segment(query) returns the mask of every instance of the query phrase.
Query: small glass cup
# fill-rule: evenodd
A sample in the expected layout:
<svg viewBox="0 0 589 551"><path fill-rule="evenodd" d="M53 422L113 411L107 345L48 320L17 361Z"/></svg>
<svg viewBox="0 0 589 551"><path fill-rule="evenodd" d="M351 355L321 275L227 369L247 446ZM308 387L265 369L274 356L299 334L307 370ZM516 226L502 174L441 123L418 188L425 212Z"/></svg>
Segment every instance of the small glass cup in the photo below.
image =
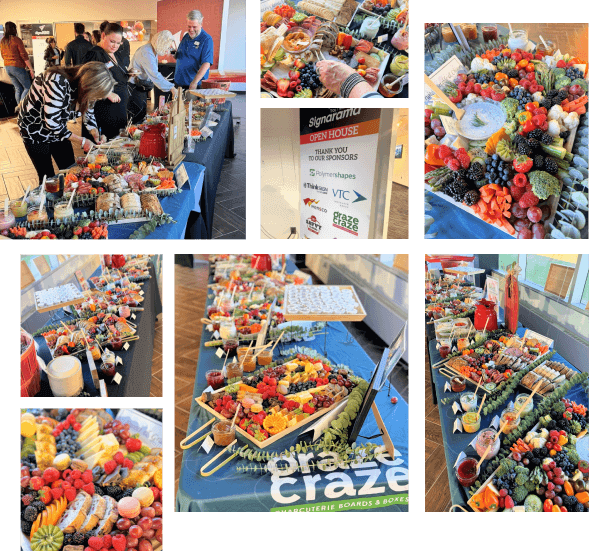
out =
<svg viewBox="0 0 589 551"><path fill-rule="evenodd" d="M525 393L517 394L514 406L515 411L520 410L523 406L526 400L528 399L530 395ZM532 411L534 406L533 400L529 400L531 401L526 405L525 409L521 412L520 417L524 417Z"/></svg>
<svg viewBox="0 0 589 551"><path fill-rule="evenodd" d="M235 439L235 425L232 426L232 421L219 421L213 425L212 429L213 437L215 444L222 447L226 447L230 445Z"/></svg>
<svg viewBox="0 0 589 551"><path fill-rule="evenodd" d="M255 371L256 369L257 363L256 365L256 360L253 355L248 355L243 358L242 363L243 368L243 372L249 373Z"/></svg>
<svg viewBox="0 0 589 551"><path fill-rule="evenodd" d="M237 339L229 338L231 339L224 339L223 342L223 348L228 355L231 356L235 354L239 344Z"/></svg>
<svg viewBox="0 0 589 551"><path fill-rule="evenodd" d="M260 366L264 366L269 364L272 363L273 355L272 351L269 349L265 349L259 353L257 357L257 361Z"/></svg>
<svg viewBox="0 0 589 551"><path fill-rule="evenodd" d="M226 365L226 374L227 380L229 380L237 378L241 378L243 374L243 367L240 362L233 362Z"/></svg>
<svg viewBox="0 0 589 551"><path fill-rule="evenodd" d="M478 461L473 457L465 457L455 466L455 472L458 482L464 487L468 487L472 486L479 476L480 471L480 467L477 467Z"/></svg>
<svg viewBox="0 0 589 551"><path fill-rule="evenodd" d="M521 420L521 416L517 416L518 412L514 407L508 407L502 411L500 422L500 428L505 424L505 428L503 430L503 434L508 434L515 430L518 427Z"/></svg>
<svg viewBox="0 0 589 551"><path fill-rule="evenodd" d="M16 218L21 218L27 216L27 210L28 206L26 202L21 200L12 200L9 205L12 212Z"/></svg>
<svg viewBox="0 0 589 551"><path fill-rule="evenodd" d="M221 370L210 370L206 372L206 378L207 384L216 390L220 388L224 385L224 378Z"/></svg>

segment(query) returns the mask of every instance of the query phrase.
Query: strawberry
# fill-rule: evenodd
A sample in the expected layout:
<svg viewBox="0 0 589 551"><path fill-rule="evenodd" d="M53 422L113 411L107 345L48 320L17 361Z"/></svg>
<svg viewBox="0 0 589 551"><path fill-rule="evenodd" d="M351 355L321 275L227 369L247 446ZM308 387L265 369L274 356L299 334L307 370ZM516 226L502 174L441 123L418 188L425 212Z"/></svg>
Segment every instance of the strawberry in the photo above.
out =
<svg viewBox="0 0 589 551"><path fill-rule="evenodd" d="M106 474L110 474L115 470L117 466L117 462L114 460L109 460L104 464L103 468Z"/></svg>
<svg viewBox="0 0 589 551"><path fill-rule="evenodd" d="M70 488L72 487L68 488L67 488L64 493L65 496L68 501L69 502L73 501L76 497L77 493L75 488Z"/></svg>
<svg viewBox="0 0 589 551"><path fill-rule="evenodd" d="M63 488L59 487L56 487L51 489L51 495L54 500L57 500L61 498L64 492Z"/></svg>
<svg viewBox="0 0 589 551"><path fill-rule="evenodd" d="M134 438L130 438L126 441L125 445L127 449L131 454L140 450L142 446L142 444L141 440Z"/></svg>
<svg viewBox="0 0 589 551"><path fill-rule="evenodd" d="M82 478L83 482L88 483L94 482L93 481L93 476L92 471L88 469L82 474Z"/></svg>
<svg viewBox="0 0 589 551"><path fill-rule="evenodd" d="M58 470L52 467L49 467L44 471L42 476L44 481L48 483L54 482L60 478L60 474Z"/></svg>
<svg viewBox="0 0 589 551"><path fill-rule="evenodd" d="M508 495L505 498L505 508L512 508L516 505L515 504L512 497Z"/></svg>
<svg viewBox="0 0 589 551"><path fill-rule="evenodd" d="M127 546L126 544L127 544L126 538L124 534L118 534L112 537L112 546L115 550L116 551L125 551Z"/></svg>
<svg viewBox="0 0 589 551"><path fill-rule="evenodd" d="M52 497L51 490L48 486L43 486L39 491L38 496L39 500L41 500L44 504L48 504L52 501Z"/></svg>
<svg viewBox="0 0 589 551"><path fill-rule="evenodd" d="M43 487L44 483L43 479L41 477L35 476L30 479L30 480L29 484L31 489L38 491L39 490Z"/></svg>
<svg viewBox="0 0 589 551"><path fill-rule="evenodd" d="M559 60L556 65L558 69L559 68L565 68L566 66L566 62L563 60Z"/></svg>
<svg viewBox="0 0 589 551"><path fill-rule="evenodd" d="M462 93L460 90L456 90L456 94L452 96L451 94L449 97L449 99L454 103L458 103L462 101L463 97Z"/></svg>
<svg viewBox="0 0 589 551"><path fill-rule="evenodd" d="M80 488L90 495L93 496L95 492L95 488L93 483L88 483L84 485Z"/></svg>
<svg viewBox="0 0 589 551"><path fill-rule="evenodd" d="M532 168L533 164L533 160L529 157L525 155L518 155L513 161L513 166L516 171L522 173L528 172Z"/></svg>
<svg viewBox="0 0 589 551"><path fill-rule="evenodd" d="M123 453L119 451L115 454L113 459L115 460L117 464L122 465L125 458Z"/></svg>
<svg viewBox="0 0 589 551"><path fill-rule="evenodd" d="M103 547L103 538L94 536L89 538L88 542L88 546L95 550L100 551Z"/></svg>

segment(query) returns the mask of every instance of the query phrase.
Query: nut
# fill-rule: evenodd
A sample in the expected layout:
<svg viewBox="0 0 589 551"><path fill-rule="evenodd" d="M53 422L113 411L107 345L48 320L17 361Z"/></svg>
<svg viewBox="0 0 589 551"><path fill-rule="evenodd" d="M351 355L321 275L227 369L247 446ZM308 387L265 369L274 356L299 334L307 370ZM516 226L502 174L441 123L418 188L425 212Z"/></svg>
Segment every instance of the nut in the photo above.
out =
<svg viewBox="0 0 589 551"><path fill-rule="evenodd" d="M77 470L83 472L85 472L88 468L88 464L84 461L80 459L73 459L71 463L70 468L73 470Z"/></svg>

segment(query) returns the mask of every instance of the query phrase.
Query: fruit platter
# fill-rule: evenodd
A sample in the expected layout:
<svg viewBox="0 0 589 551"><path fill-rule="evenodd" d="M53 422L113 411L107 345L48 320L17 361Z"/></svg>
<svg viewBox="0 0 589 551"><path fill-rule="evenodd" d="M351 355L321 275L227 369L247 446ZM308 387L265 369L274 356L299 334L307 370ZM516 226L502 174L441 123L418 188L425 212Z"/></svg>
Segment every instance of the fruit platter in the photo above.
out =
<svg viewBox="0 0 589 551"><path fill-rule="evenodd" d="M589 449L587 445L587 427L589 417L587 405L566 398L560 393L543 400L524 417L519 427L511 432L500 446L493 444L494 458L487 467L486 472L492 472L485 482L477 481L470 489L471 496L467 504L476 512L589 512ZM461 464L472 463L467 457ZM464 473L468 471L469 465L465 465ZM577 374L586 379L587 374ZM463 482L469 483L468 476Z"/></svg>
<svg viewBox="0 0 589 551"><path fill-rule="evenodd" d="M249 343L257 340L260 333L284 323L283 302L285 285L301 285L304 280L291 274L283 274L273 271L260 271L255 268L255 263L249 255L233 255L231 260L221 257L216 258L213 282L210 286L215 298L207 310L208 318L202 320L207 330L212 334L213 340L206 342L205 346L223 346L225 352L235 349L239 343Z"/></svg>
<svg viewBox="0 0 589 551"><path fill-rule="evenodd" d="M345 403L361 381L347 370L333 367L319 358L298 354L280 363L273 362L249 375L243 374L241 381L210 392L206 392L195 402L216 417L221 420L218 429L230 424L231 419L236 418L235 425L228 431L221 431L222 439L229 444L234 440L235 431L261 449L276 442L285 436L320 417L335 408L340 402ZM218 440L213 424L213 435L217 444Z"/></svg>
<svg viewBox="0 0 589 551"><path fill-rule="evenodd" d="M127 412L130 420L115 418L106 410L54 409L50 410L29 410L21 414L21 548L25 551L64 551L104 550L123 551L134 549L141 551L160 551L163 547L162 425L149 410L149 415L136 410L121 410L119 414ZM160 446L151 445L154 435Z"/></svg>
<svg viewBox="0 0 589 551"><path fill-rule="evenodd" d="M261 18L261 88L268 97L294 98L337 97L320 83L315 63L322 60L330 60L349 65L376 91L387 68L390 54L384 49L383 43L378 43L362 38L360 32L346 31L345 24L338 24L336 17L340 15L322 5L322 0L300 1L294 7L288 4L280 4L269 10L267 1L262 3Z"/></svg>
<svg viewBox="0 0 589 551"><path fill-rule="evenodd" d="M540 45L510 48L506 36L495 40L451 58L438 68L426 63L426 69L434 69L426 81L425 132L425 189L458 208L494 226L510 236L520 239L575 239L587 237L587 134L587 61L558 50L547 51Z"/></svg>

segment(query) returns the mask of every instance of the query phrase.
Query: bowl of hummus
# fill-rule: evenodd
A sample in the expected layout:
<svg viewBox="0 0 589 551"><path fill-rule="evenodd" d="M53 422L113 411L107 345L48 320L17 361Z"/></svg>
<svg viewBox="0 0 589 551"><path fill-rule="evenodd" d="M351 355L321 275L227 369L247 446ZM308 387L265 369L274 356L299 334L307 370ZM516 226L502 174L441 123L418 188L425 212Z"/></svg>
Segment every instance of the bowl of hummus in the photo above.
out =
<svg viewBox="0 0 589 551"><path fill-rule="evenodd" d="M299 54L308 49L311 43L311 36L308 30L301 27L292 27L285 37L282 46L287 53L294 54Z"/></svg>

